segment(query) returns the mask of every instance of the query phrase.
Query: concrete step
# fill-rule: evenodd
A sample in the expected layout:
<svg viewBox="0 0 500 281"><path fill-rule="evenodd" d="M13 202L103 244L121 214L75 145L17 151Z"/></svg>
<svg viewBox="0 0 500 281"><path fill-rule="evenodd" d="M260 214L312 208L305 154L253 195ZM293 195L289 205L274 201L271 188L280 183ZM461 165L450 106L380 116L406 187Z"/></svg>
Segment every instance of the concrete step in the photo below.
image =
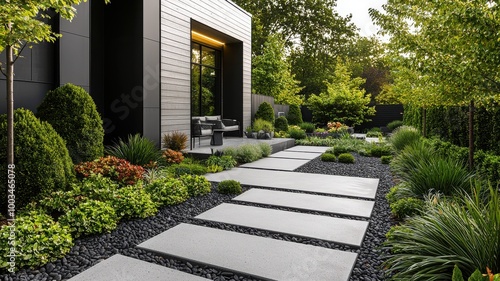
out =
<svg viewBox="0 0 500 281"><path fill-rule="evenodd" d="M296 159L311 160L321 155L321 153L302 152L286 151L279 151L281 152L274 153L268 156L271 158L277 158Z"/></svg>
<svg viewBox="0 0 500 281"><path fill-rule="evenodd" d="M294 146L283 151L292 152L308 152L319 153L323 153L331 147L319 146Z"/></svg>
<svg viewBox="0 0 500 281"><path fill-rule="evenodd" d="M311 160L297 159L291 159L277 158L267 157L253 162L244 164L238 167L245 168L251 168L271 170L292 171L309 162Z"/></svg>
<svg viewBox="0 0 500 281"><path fill-rule="evenodd" d="M219 222L248 227L280 233L288 234L303 237L317 239L344 244L357 247L360 247L368 226L368 221L352 220L327 216L308 214L264 208L232 204L223 203L195 217L199 219Z"/></svg>
<svg viewBox="0 0 500 281"><path fill-rule="evenodd" d="M254 169L234 168L230 170L205 175L208 180L214 182L218 182L229 179L236 180L245 185L294 190L326 194L356 197L363 198L374 199L375 197L379 181L379 179L371 178L348 177L342 176L278 171Z"/></svg>
<svg viewBox="0 0 500 281"><path fill-rule="evenodd" d="M273 280L313 280L317 281L330 280L343 281L348 279L357 257L356 253L348 252L255 236L188 224L180 224L142 243L137 247L163 255L171 256L257 277L262 279Z"/></svg>
<svg viewBox="0 0 500 281"><path fill-rule="evenodd" d="M313 211L350 216L355 216L369 218L371 215L374 205L374 201L361 200L326 196L314 195L301 193L280 191L253 188L232 199L238 201L262 204L275 206L286 207L297 209Z"/></svg>
<svg viewBox="0 0 500 281"><path fill-rule="evenodd" d="M158 281L197 281L210 280L205 278L204 278L169 268L140 260L117 254L101 262L73 277L68 281L124 281L128 280L133 281L137 280Z"/></svg>

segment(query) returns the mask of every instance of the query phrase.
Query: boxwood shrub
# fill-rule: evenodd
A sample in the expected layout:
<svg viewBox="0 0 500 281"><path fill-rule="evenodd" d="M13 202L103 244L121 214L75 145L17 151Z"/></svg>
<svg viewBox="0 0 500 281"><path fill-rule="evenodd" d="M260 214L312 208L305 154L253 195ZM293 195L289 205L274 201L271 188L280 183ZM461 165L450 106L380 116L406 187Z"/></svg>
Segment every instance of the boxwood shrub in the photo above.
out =
<svg viewBox="0 0 500 281"><path fill-rule="evenodd" d="M254 118L257 119L263 119L271 123L272 124L274 124L275 117L274 114L274 110L271 104L267 102L262 102L259 106L257 111L255 114Z"/></svg>
<svg viewBox="0 0 500 281"><path fill-rule="evenodd" d="M58 133L66 142L66 146L74 163L93 160L102 156L104 147L103 144L104 135L103 122L98 112L95 104L91 96L81 87L69 83L47 93L37 110L37 114L40 119L49 122Z"/></svg>
<svg viewBox="0 0 500 281"><path fill-rule="evenodd" d="M217 189L219 193L224 194L241 194L242 192L242 190L240 182L233 180L222 180L218 185Z"/></svg>
<svg viewBox="0 0 500 281"><path fill-rule="evenodd" d="M16 208L20 209L33 200L37 199L40 194L48 193L52 191L66 188L69 182L74 179L73 164L67 150L63 140L52 127L49 123L40 121L31 111L24 109L16 109L14 115L14 136L15 140L14 155L15 159L16 203ZM7 159L7 136L5 133L7 130L7 119L6 115L0 115L0 155L1 162L0 171L0 211L5 212L7 208L7 166L4 161Z"/></svg>
<svg viewBox="0 0 500 281"><path fill-rule="evenodd" d="M337 157L334 154L330 153L323 153L320 158L322 160L320 161L329 162L335 162L337 161Z"/></svg>
<svg viewBox="0 0 500 281"><path fill-rule="evenodd" d="M211 185L209 181L203 176L195 175L190 175L186 174L188 175L184 175L179 178L182 182L187 188L189 196L192 197L204 195L210 192L211 190Z"/></svg>
<svg viewBox="0 0 500 281"><path fill-rule="evenodd" d="M279 116L275 121L275 130L279 132L280 131L288 131L288 120L283 116Z"/></svg>
<svg viewBox="0 0 500 281"><path fill-rule="evenodd" d="M131 218L145 218L157 214L157 206L151 198L150 194L146 192L146 190L139 184L134 186L128 186L120 189L115 192L113 196L112 204L115 209L118 218L130 219Z"/></svg>
<svg viewBox="0 0 500 281"><path fill-rule="evenodd" d="M355 159L353 155L349 153L343 153L338 156L338 162L343 163L351 164L355 163Z"/></svg>
<svg viewBox="0 0 500 281"><path fill-rule="evenodd" d="M166 205L172 205L181 203L185 201L189 198L188 190L184 183L178 179L172 178L159 178L146 186L146 190L150 195L153 201L157 203L161 206Z"/></svg>
<svg viewBox="0 0 500 281"><path fill-rule="evenodd" d="M298 125L302 123L303 123L302 115L300 107L297 105L290 105L289 107L289 111L287 115L288 124L291 125Z"/></svg>

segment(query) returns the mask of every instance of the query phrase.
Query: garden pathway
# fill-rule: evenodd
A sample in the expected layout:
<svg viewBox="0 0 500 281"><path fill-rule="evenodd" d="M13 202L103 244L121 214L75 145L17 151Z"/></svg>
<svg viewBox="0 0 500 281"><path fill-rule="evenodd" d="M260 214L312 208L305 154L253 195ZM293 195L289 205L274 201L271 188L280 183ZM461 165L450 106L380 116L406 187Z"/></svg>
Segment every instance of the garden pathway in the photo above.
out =
<svg viewBox="0 0 500 281"><path fill-rule="evenodd" d="M233 179L254 187L236 197L229 203L223 203L199 215L195 219L236 225L299 237L304 237L344 244L355 248L360 247L368 226L366 219L370 217L379 180L375 179L300 173L285 171L293 166L299 167L318 156L328 148L322 147L308 147L296 146L271 156L263 161L258 161L216 174L210 174L206 177L213 182L219 182L226 179ZM138 245L137 247L160 255L178 258L268 280L327 280L344 281L348 280L357 257L357 253L263 237L191 224L182 223ZM71 281L98 280L206 280L201 278L156 265L116 255L70 279ZM130 273L129 277L124 279L121 273ZM250 206L241 204L255 204Z"/></svg>

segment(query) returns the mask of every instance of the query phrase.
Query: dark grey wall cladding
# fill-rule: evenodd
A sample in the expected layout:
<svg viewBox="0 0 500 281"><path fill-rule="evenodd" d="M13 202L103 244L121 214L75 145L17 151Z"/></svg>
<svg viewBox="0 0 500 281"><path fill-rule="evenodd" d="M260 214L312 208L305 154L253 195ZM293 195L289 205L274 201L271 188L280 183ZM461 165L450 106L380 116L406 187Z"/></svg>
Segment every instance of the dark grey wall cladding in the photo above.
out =
<svg viewBox="0 0 500 281"><path fill-rule="evenodd" d="M224 70L223 86L224 90L223 95L223 108L224 118L240 120L241 124L243 119L243 42L231 43L225 45L224 50L223 70ZM241 125L239 132L229 132L225 134L228 136L242 136L243 129Z"/></svg>

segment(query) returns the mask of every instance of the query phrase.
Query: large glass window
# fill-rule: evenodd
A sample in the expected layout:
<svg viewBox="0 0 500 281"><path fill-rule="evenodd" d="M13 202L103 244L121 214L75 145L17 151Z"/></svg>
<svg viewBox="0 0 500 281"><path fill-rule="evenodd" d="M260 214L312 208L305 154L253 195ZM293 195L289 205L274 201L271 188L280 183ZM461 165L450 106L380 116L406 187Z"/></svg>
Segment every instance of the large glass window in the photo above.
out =
<svg viewBox="0 0 500 281"><path fill-rule="evenodd" d="M200 44L192 42L192 54L191 65L192 71L191 84L191 98L192 116L220 115L221 111L220 86L220 51Z"/></svg>

